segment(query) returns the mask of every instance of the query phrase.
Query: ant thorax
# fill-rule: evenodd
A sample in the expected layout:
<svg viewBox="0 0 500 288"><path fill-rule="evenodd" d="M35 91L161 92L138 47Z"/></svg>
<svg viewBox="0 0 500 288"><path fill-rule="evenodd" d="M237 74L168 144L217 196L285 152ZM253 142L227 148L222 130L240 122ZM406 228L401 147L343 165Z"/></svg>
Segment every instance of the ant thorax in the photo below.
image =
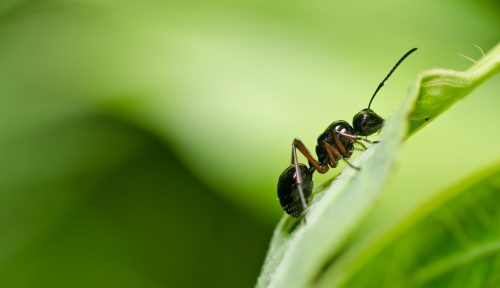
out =
<svg viewBox="0 0 500 288"><path fill-rule="evenodd" d="M352 155L354 148L353 141L342 135L351 135L356 136L356 132L349 123L343 120L337 120L327 127L323 133L319 136L317 140L316 153L318 158L318 162L324 165L328 164L330 167L337 166L329 160L328 153L325 148L325 142L338 150L345 150L349 156ZM341 154L334 154L335 159L337 160L343 157ZM338 144L340 140L341 145ZM349 158L348 156L343 158Z"/></svg>

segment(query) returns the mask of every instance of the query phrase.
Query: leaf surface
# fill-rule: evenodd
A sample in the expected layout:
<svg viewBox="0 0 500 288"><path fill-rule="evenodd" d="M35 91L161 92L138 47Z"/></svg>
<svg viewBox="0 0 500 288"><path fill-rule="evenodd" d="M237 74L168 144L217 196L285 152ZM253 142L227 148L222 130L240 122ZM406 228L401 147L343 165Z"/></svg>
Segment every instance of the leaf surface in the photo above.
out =
<svg viewBox="0 0 500 288"><path fill-rule="evenodd" d="M348 252L345 258L323 275L319 287L366 287L376 279L378 287L498 287L500 283L500 275L494 271L500 271L500 210L498 206L500 199L500 163L488 169L479 172L451 188L438 193L422 206L418 207L391 229L383 234Z"/></svg>

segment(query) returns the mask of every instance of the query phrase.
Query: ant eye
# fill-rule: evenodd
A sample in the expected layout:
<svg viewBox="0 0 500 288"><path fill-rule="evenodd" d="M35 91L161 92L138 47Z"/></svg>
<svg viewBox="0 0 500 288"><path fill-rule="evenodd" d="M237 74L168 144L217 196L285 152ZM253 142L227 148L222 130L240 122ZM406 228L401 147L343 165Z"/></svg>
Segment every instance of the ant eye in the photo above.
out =
<svg viewBox="0 0 500 288"><path fill-rule="evenodd" d="M354 128L358 133L359 135L363 136L367 136L379 131L382 127L384 119L377 114L371 109L364 109L356 114L353 119L353 124Z"/></svg>

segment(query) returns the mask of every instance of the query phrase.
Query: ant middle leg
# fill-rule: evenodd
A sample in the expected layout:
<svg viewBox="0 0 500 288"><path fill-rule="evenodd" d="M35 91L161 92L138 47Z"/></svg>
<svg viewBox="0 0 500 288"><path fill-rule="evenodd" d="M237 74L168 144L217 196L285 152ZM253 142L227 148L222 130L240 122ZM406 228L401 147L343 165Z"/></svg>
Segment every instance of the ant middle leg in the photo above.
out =
<svg viewBox="0 0 500 288"><path fill-rule="evenodd" d="M323 146L327 152L329 160L333 163L334 167L338 166L337 165L337 162L335 158L335 157L340 158L341 156L343 161L344 160L351 168L358 170L362 169L361 168L354 165L348 161L346 157L342 157L342 156L340 152L334 147L325 141L323 142Z"/></svg>
<svg viewBox="0 0 500 288"><path fill-rule="evenodd" d="M359 171L360 169L361 171L361 168L357 166L356 166L349 161L345 158L342 158L342 160L343 160L352 168Z"/></svg>
<svg viewBox="0 0 500 288"><path fill-rule="evenodd" d="M323 148L326 150L327 154L327 156L331 164L330 166L334 169L337 165L337 159L342 157L342 156L338 150L334 147L324 140L323 139L322 144Z"/></svg>
<svg viewBox="0 0 500 288"><path fill-rule="evenodd" d="M358 141L355 141L354 144L356 144L360 145L363 149L359 149L355 148L357 150L359 150L363 151L367 150L367 147L362 143Z"/></svg>
<svg viewBox="0 0 500 288"><path fill-rule="evenodd" d="M347 158L350 157L350 156L345 147L341 141L338 133L332 133L333 135L333 139L339 151L343 157L343 158ZM343 135L345 134L340 134ZM348 135L347 133L346 135Z"/></svg>

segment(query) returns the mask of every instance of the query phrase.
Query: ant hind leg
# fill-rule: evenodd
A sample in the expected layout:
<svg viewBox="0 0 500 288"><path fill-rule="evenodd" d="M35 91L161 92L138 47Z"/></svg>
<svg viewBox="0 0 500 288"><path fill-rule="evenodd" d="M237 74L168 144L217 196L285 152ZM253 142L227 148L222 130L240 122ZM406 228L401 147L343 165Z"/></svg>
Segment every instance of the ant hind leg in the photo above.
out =
<svg viewBox="0 0 500 288"><path fill-rule="evenodd" d="M296 149L295 140L292 146L292 156L293 164L295 168L296 178L296 182L301 200L304 210L304 222L306 222L305 213L308 207L307 208L307 203L303 192L302 181L301 170L300 170L297 156Z"/></svg>

